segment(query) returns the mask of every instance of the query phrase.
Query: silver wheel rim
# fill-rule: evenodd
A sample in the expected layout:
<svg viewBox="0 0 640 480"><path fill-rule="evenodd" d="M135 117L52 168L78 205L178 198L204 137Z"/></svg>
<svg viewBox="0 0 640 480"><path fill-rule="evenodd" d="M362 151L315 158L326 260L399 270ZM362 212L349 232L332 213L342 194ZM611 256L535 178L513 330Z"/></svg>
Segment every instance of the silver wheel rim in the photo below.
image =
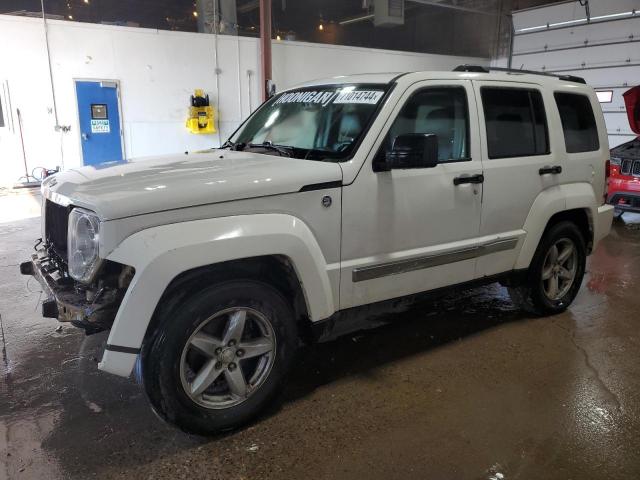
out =
<svg viewBox="0 0 640 480"><path fill-rule="evenodd" d="M216 313L203 322L189 338L182 352L180 364L180 376L183 389L190 399L202 406L213 409L221 409L235 406L247 400L266 380L274 363L276 348L276 340L272 325L262 313L247 307L238 307L226 309Z"/></svg>
<svg viewBox="0 0 640 480"><path fill-rule="evenodd" d="M557 301L563 298L570 290L575 280L578 268L578 254L576 246L574 242L567 238L562 238L554 243L547 253L543 264L542 275L542 283L545 294L549 300Z"/></svg>

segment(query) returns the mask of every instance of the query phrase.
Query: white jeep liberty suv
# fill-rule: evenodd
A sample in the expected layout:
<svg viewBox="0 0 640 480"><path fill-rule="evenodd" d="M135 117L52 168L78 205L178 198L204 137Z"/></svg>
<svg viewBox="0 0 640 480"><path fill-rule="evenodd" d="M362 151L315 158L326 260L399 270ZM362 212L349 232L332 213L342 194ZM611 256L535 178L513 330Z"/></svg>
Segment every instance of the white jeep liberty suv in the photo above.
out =
<svg viewBox="0 0 640 480"><path fill-rule="evenodd" d="M604 120L595 92L580 79L462 65L453 72L422 72L344 76L306 84L275 95L251 115L221 148L175 156L122 162L102 168L83 167L54 175L43 182L43 229L36 253L20 270L37 278L49 297L43 304L43 316L71 322L90 333L110 329L99 369L121 376L129 376L138 360L149 401L162 417L188 431L206 434L234 428L254 418L282 386L301 339L321 340L368 325L357 320L361 307L430 291L500 281L508 287L514 301L534 314L549 315L565 310L574 300L584 277L586 257L610 230L614 208L604 203L609 151Z"/></svg>

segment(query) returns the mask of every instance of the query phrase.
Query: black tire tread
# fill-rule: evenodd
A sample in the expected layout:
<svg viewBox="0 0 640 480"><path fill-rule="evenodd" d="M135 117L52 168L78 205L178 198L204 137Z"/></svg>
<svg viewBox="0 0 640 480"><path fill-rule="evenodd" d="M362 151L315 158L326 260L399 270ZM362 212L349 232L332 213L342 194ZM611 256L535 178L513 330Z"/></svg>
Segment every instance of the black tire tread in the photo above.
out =
<svg viewBox="0 0 640 480"><path fill-rule="evenodd" d="M573 302L582 282L585 271L586 251L585 240L579 228L575 223L568 221L560 221L546 230L537 248L528 271L526 280L523 284L518 286L508 287L508 292L514 304L520 309L532 315L541 316L553 315L564 311ZM580 263L575 284L564 298L568 300L554 306L544 298L539 279L540 271L546 254L552 242L563 236L571 236L576 243Z"/></svg>
<svg viewBox="0 0 640 480"><path fill-rule="evenodd" d="M253 279L225 281L200 289L185 297L182 292L165 299L164 305L158 310L161 317L157 322L154 334L144 342L141 357L143 384L148 398L154 410L162 419L179 427L186 432L204 435L211 435L235 429L253 420L267 404L274 400L291 366L297 343L297 332L293 314L289 304L279 291L267 284ZM244 304L256 298L252 307L272 310L266 313L271 320L278 341L277 358L266 381L248 400L237 406L222 410L209 410L188 400L181 387L176 385L175 371L179 356L175 359L175 353L180 350L178 337L187 339L191 332L204 318L198 318L198 313L206 310L207 301L211 306L211 313L224 306L235 295Z"/></svg>

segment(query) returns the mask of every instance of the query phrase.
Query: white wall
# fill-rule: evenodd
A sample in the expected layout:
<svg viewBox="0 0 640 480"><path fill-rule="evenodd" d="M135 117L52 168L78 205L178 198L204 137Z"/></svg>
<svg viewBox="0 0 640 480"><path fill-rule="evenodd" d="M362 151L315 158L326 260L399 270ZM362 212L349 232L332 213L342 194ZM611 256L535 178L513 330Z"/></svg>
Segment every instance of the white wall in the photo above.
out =
<svg viewBox="0 0 640 480"><path fill-rule="evenodd" d="M10 90L11 110L5 116L15 116L18 108L22 113L26 156L30 170L38 166L71 168L82 164L74 83L74 79L118 80L120 84L125 153L127 158L178 152L215 146L226 138L260 103L259 40L245 37L219 36L217 50L219 74L216 82L216 41L214 35L89 24L63 21L49 21L49 39L59 124L72 126L69 133L56 132L42 20L0 15L0 83L6 82ZM449 69L461 63L488 63L487 59L468 58L293 42L273 42L273 68L275 84L281 89L312 79L340 74L437 69ZM219 135L192 135L184 127L190 95L197 87L209 94L219 114ZM0 184L13 183L24 172L17 120L0 131ZM7 109L8 99L4 97L3 106Z"/></svg>
<svg viewBox="0 0 640 480"><path fill-rule="evenodd" d="M613 103L603 104L611 148L635 138L627 120L622 94L631 87L640 84L640 0L590 0L591 24L585 22L585 10L577 1L573 1L541 8L537 8L514 13L514 23L515 31L512 67L536 70L556 71L563 74L572 74L584 77L595 89L614 90ZM639 14L631 14L636 9Z"/></svg>

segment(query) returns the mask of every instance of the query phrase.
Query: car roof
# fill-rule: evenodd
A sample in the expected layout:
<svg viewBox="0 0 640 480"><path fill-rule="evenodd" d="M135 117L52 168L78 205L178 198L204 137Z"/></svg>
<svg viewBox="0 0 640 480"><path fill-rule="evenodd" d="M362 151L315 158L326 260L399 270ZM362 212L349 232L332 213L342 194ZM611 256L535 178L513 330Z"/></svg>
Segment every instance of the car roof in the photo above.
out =
<svg viewBox="0 0 640 480"><path fill-rule="evenodd" d="M559 82L568 83L574 86L586 87L585 85L563 78L541 72L538 74L513 70L508 72L500 71L483 72L467 71L421 71L380 73L345 75L323 78L302 83L295 86L290 89L327 85L358 84L387 84L399 79L412 81L427 80L449 80L464 79L518 82L558 87Z"/></svg>

